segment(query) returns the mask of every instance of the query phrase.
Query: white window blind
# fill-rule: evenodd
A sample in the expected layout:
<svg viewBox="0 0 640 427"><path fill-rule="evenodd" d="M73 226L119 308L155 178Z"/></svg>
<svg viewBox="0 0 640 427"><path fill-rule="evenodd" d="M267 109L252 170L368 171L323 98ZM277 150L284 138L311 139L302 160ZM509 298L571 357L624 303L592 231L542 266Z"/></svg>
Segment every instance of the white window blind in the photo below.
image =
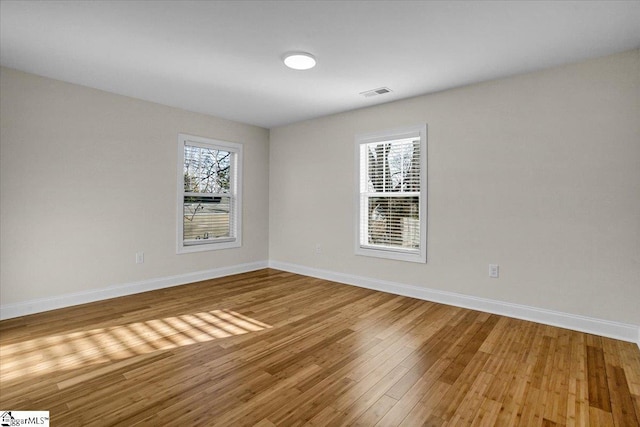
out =
<svg viewBox="0 0 640 427"><path fill-rule="evenodd" d="M178 166L181 171L179 202L181 206L178 235L178 252L186 252L239 246L239 216L238 173L239 158L241 151L239 144L210 140L203 138L180 135L181 164Z"/></svg>
<svg viewBox="0 0 640 427"><path fill-rule="evenodd" d="M358 229L357 252L361 254L422 262L426 262L426 199L426 126L424 132L416 131L392 132L387 135L358 139L359 174Z"/></svg>

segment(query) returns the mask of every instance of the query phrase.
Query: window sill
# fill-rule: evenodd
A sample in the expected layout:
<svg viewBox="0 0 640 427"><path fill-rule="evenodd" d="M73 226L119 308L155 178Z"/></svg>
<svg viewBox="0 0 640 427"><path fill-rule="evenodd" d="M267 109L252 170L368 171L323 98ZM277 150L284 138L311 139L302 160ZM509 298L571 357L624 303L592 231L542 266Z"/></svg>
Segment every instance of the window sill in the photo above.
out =
<svg viewBox="0 0 640 427"><path fill-rule="evenodd" d="M193 253L198 252L211 251L227 249L236 248L241 247L241 242L238 238L233 240L230 240L218 242L205 243L193 245L188 245L186 246L182 245L178 246L177 250L177 254Z"/></svg>
<svg viewBox="0 0 640 427"><path fill-rule="evenodd" d="M411 252L399 250L387 249L377 249L359 246L355 250L356 255L388 259L410 262L421 263L426 263L426 252Z"/></svg>

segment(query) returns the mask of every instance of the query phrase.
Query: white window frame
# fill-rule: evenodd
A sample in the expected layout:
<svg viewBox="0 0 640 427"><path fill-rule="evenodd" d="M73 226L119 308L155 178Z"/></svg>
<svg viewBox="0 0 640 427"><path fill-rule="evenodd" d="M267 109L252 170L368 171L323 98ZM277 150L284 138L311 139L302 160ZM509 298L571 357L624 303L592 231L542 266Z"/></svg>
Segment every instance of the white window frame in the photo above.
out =
<svg viewBox="0 0 640 427"><path fill-rule="evenodd" d="M427 263L427 125L423 124L371 133L356 135L355 142L355 181L356 185L355 198L355 254L358 255L421 263ZM368 171L362 171L361 146L364 144L420 137L420 159L419 224L420 229L419 242L419 248L413 249L394 248L375 245L366 244L366 236L361 235L365 227L362 223L363 196L367 193L362 191L361 186L362 178Z"/></svg>
<svg viewBox="0 0 640 427"><path fill-rule="evenodd" d="M180 254L242 247L242 180L243 148L242 144L179 133L178 137L177 210L176 226L177 244L177 253ZM188 245L184 244L184 170L184 149L185 145L228 151L232 153L230 176L231 216L230 220L233 225L231 232L232 236L227 238L204 240L200 243Z"/></svg>

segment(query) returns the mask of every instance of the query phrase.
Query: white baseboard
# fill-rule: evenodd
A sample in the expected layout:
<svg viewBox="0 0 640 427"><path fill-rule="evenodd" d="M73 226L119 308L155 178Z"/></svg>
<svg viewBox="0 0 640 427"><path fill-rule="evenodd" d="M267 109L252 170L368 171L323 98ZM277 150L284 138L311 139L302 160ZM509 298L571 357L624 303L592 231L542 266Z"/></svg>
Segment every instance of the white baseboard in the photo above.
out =
<svg viewBox="0 0 640 427"><path fill-rule="evenodd" d="M450 292L430 289L416 286L318 269L276 261L269 261L269 267L290 272L389 293L460 307L476 310L568 329L617 339L635 343L640 347L640 326L593 318L550 310L471 296Z"/></svg>
<svg viewBox="0 0 640 427"><path fill-rule="evenodd" d="M269 267L267 261L261 261L250 263L242 264L202 271L152 279L124 284L117 285L95 290L79 292L46 298L42 298L13 304L0 305L0 320L8 319L41 312L92 302L144 292L206 280L230 275L253 271Z"/></svg>
<svg viewBox="0 0 640 427"><path fill-rule="evenodd" d="M100 289L32 300L13 304L0 305L0 320L8 319L51 310L180 285L262 269L267 267L384 292L496 314L608 337L636 343L640 348L640 326L605 320L494 300L376 279L340 273L276 261L260 261L214 269L123 284Z"/></svg>

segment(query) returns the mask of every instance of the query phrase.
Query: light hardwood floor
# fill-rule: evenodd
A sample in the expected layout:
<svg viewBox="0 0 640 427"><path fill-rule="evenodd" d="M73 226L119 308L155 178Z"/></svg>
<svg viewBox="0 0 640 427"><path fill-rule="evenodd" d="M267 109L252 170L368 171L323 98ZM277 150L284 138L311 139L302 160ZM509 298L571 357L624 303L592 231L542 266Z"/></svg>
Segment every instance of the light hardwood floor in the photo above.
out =
<svg viewBox="0 0 640 427"><path fill-rule="evenodd" d="M225 426L260 425L462 426L466 425L535 426L639 426L640 414L640 351L635 344L469 310L422 301L268 269L250 273L59 310L0 322L0 410L49 410L53 426L157 425L167 426L220 425Z"/></svg>

